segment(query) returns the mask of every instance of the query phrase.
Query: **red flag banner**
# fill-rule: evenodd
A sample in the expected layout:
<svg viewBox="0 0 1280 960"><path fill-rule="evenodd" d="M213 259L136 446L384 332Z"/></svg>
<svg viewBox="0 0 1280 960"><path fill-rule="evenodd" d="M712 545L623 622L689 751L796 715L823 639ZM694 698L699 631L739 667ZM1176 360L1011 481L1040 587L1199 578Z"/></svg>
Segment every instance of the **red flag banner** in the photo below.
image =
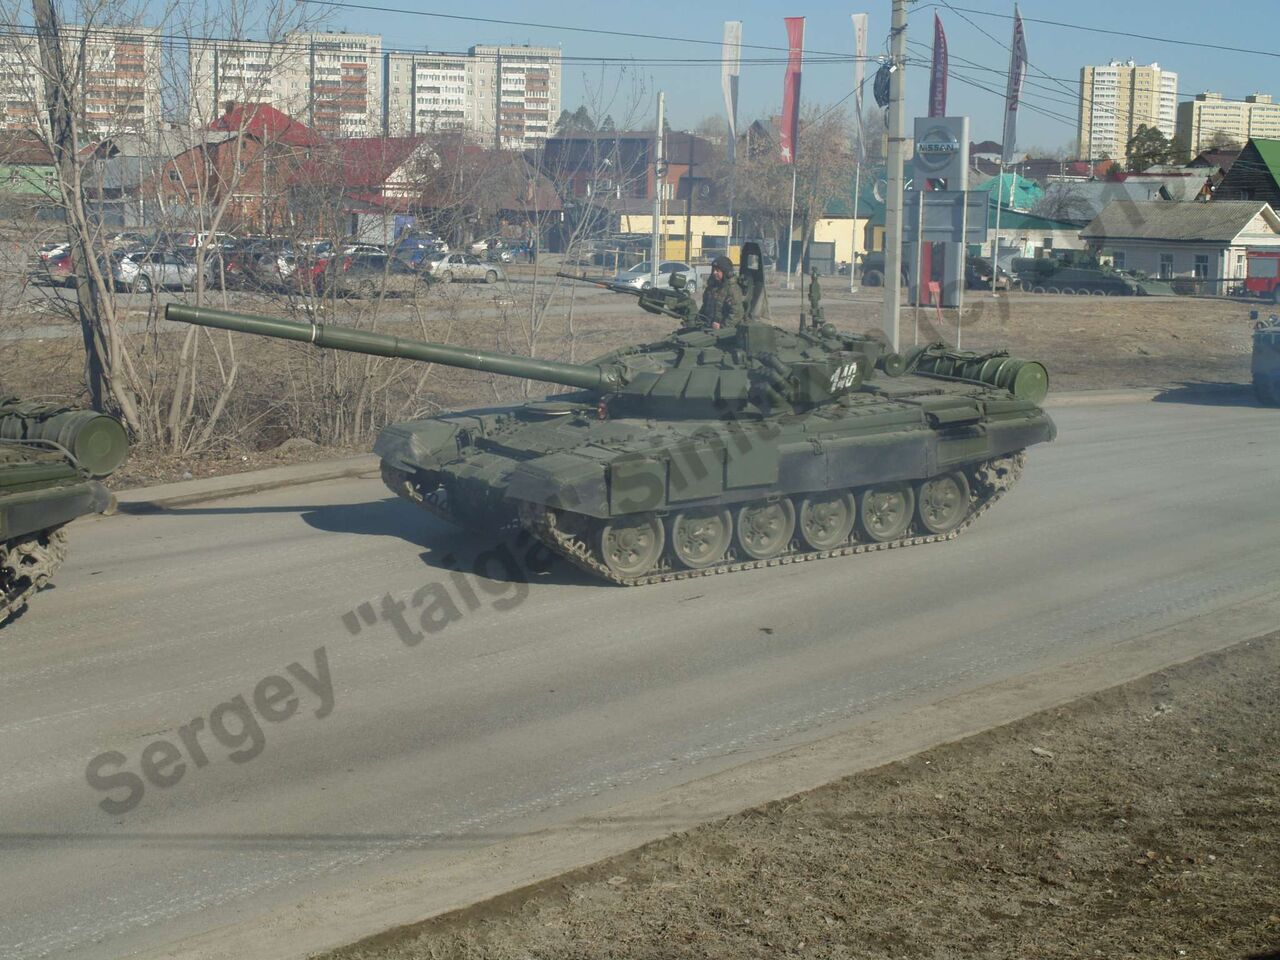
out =
<svg viewBox="0 0 1280 960"><path fill-rule="evenodd" d="M947 86L948 82L948 59L947 42L942 23L939 17L935 12L935 24L928 113L929 117L946 117Z"/></svg>
<svg viewBox="0 0 1280 960"><path fill-rule="evenodd" d="M798 133L803 41L805 18L801 17L784 18L788 37L789 57L785 75L780 139L781 159L783 163L794 164Z"/></svg>
<svg viewBox="0 0 1280 960"><path fill-rule="evenodd" d="M1015 154L1017 113L1023 84L1027 71L1027 50L1022 19L1015 3L1014 29L1006 97L1006 110L1003 134L1003 163L1007 164L1011 162Z"/></svg>

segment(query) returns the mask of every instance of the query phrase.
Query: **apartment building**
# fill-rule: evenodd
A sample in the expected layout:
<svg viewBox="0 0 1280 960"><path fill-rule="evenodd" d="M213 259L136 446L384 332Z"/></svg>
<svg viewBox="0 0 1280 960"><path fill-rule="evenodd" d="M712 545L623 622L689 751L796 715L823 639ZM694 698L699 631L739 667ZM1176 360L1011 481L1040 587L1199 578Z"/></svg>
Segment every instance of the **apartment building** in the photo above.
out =
<svg viewBox="0 0 1280 960"><path fill-rule="evenodd" d="M1190 157L1228 140L1242 146L1251 138L1266 139L1280 139L1280 105L1274 102L1272 96L1259 93L1250 95L1241 100L1225 100L1220 93L1206 92L1197 95L1194 99L1178 105L1176 142L1181 157Z"/></svg>
<svg viewBox="0 0 1280 960"><path fill-rule="evenodd" d="M281 41L210 40L191 44L189 63L191 89L190 118L193 125L204 126L220 115L226 102L264 103L299 119L326 137L379 136L383 131L383 70L382 39L379 35L327 33L291 33Z"/></svg>
<svg viewBox="0 0 1280 960"><path fill-rule="evenodd" d="M472 57L468 54L391 52L384 55L384 135L417 137L435 132L474 131L478 128L476 99L473 92L475 80Z"/></svg>
<svg viewBox="0 0 1280 960"><path fill-rule="evenodd" d="M1171 140L1175 137L1177 118L1177 73L1160 68L1159 64L1139 65L1132 60L1124 61L1114 60L1104 66L1086 66L1081 69L1078 133L1079 156L1089 158L1111 157L1119 160L1126 156L1128 144L1140 126L1155 127Z"/></svg>
<svg viewBox="0 0 1280 960"><path fill-rule="evenodd" d="M162 85L160 36L156 28L120 27L90 31L86 38L83 26L63 25L63 59L76 77L80 127L88 136L106 136L124 133L142 134L157 128L161 119ZM39 67L39 53L35 36L11 36L0 44L0 129L20 130L43 125L46 107L43 75Z"/></svg>
<svg viewBox="0 0 1280 960"><path fill-rule="evenodd" d="M382 40L380 35L326 32L289 34L285 40L286 45L305 52L305 69L290 76L292 87L286 94L293 100L306 100L306 111L299 115L317 132L326 137L372 137L382 135L383 69Z"/></svg>
<svg viewBox="0 0 1280 960"><path fill-rule="evenodd" d="M471 48L475 81L473 89L476 100L476 134L501 149L528 149L546 140L561 109L561 50L548 47L477 45Z"/></svg>

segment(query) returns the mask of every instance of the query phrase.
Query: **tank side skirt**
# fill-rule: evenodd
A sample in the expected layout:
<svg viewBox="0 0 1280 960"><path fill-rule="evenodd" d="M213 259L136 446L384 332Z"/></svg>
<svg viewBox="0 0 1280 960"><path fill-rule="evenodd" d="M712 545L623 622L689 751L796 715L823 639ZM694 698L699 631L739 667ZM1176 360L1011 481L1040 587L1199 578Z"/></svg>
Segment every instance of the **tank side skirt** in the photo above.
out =
<svg viewBox="0 0 1280 960"><path fill-rule="evenodd" d="M1009 472L999 482L978 495L968 516L958 527L945 533L910 536L887 542L851 542L829 550L805 551L793 545L788 551L766 560L728 560L706 568L681 570L663 569L637 577L621 577L593 556L591 546L572 533L558 529L555 513L535 504L521 504L521 524L561 557L598 577L621 586L635 586L674 581L828 558L861 554L954 539L969 528L1009 490L1020 477L1025 463L1025 451L1002 459ZM997 464L996 460L974 465L978 471Z"/></svg>

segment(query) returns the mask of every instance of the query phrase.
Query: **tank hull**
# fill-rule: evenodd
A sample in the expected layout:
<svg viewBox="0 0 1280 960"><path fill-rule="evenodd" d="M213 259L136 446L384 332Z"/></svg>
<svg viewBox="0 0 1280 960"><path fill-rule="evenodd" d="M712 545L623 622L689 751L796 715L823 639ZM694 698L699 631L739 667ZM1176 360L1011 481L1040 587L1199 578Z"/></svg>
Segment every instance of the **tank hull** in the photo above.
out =
<svg viewBox="0 0 1280 960"><path fill-rule="evenodd" d="M1021 473L1021 451L1056 436L1055 424L1041 408L998 389L911 375L889 380L874 393L856 393L840 404L774 420L687 420L601 419L593 398L562 395L540 403L478 411L389 425L374 445L392 491L460 525L483 530L522 525L556 551L608 580L631 584L791 557L826 555L889 542L947 538L981 512ZM931 524L915 505L899 504L913 517L889 538L857 522L833 540L806 535L802 509L819 499L845 496L855 512L868 495L901 487L917 502L937 486L935 478L956 477L951 486L966 487L967 504L953 523ZM714 562L703 565L673 542L691 518L711 518L731 534L752 509L786 500L792 505L773 508L774 522L794 527L771 557L751 557L750 544L729 544ZM621 522L647 522L666 543L651 568L636 574L627 564L611 565L594 542ZM1012 476L1008 483L994 483L984 475L996 464Z"/></svg>

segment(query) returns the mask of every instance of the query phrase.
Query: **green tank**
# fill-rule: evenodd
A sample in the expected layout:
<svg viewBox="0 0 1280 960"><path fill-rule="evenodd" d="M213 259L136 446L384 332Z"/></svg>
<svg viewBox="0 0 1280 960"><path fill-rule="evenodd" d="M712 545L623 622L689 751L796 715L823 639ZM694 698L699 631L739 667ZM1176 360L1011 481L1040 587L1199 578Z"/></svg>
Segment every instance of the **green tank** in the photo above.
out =
<svg viewBox="0 0 1280 960"><path fill-rule="evenodd" d="M127 437L119 422L108 416L54 404L0 397L0 626L23 611L29 598L48 583L68 552L65 525L80 515L107 512L115 500L99 481L120 466L128 452Z"/></svg>
<svg viewBox="0 0 1280 960"><path fill-rule="evenodd" d="M1252 385L1258 403L1269 406L1280 406L1280 315L1272 314L1268 319L1259 319L1258 311L1253 310L1250 317L1254 322L1252 344Z"/></svg>
<svg viewBox="0 0 1280 960"><path fill-rule="evenodd" d="M463 526L481 528L523 527L558 555L608 581L627 586L953 539L995 503L1022 474L1026 447L1054 439L1056 428L1041 406L1049 381L1041 365L1000 354L953 354L937 344L908 358L889 353L878 339L837 331L831 324L792 333L762 321L768 312L759 254L744 250L747 321L724 329L685 324L658 342L621 348L582 365L524 358L325 326L169 304L168 319L377 355L401 357L559 384L570 389L530 403L468 411L387 425L375 441L385 483L401 497Z"/></svg>
<svg viewBox="0 0 1280 960"><path fill-rule="evenodd" d="M1092 258L1078 257L1072 261L1046 258L1014 258L1010 266L1021 290L1030 293L1124 296L1173 296L1177 293L1170 283L1132 273L1117 271Z"/></svg>

